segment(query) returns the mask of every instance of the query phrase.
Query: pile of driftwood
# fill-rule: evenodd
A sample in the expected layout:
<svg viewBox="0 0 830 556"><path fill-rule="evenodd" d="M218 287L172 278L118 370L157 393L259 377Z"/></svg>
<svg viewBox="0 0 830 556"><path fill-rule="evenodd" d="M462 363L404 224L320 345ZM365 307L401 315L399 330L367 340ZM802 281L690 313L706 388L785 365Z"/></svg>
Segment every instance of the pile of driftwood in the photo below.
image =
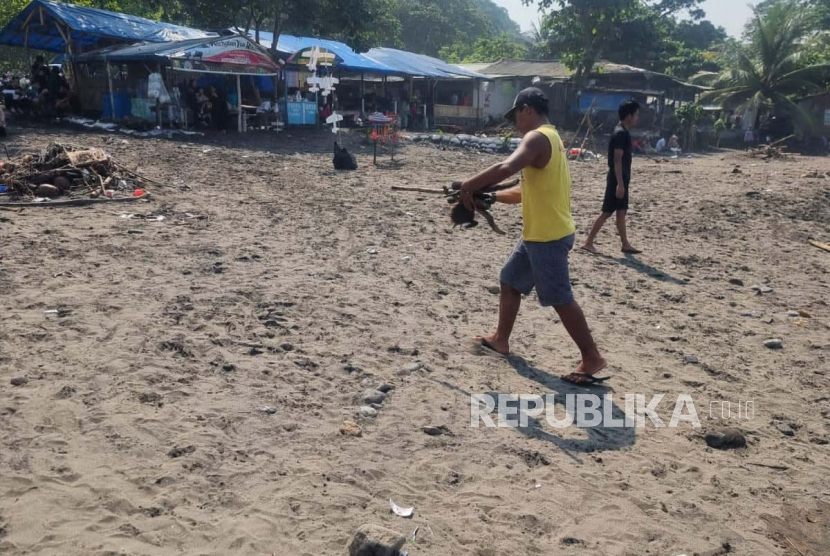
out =
<svg viewBox="0 0 830 556"><path fill-rule="evenodd" d="M0 183L6 187L6 194L0 201L6 202L32 204L87 204L92 201L132 200L146 196L145 186L151 182L115 161L103 150L96 148L81 148L54 143L40 153L23 155L0 165Z"/></svg>
<svg viewBox="0 0 830 556"><path fill-rule="evenodd" d="M761 158L765 160L774 159L783 159L788 157L787 147L784 143L794 136L789 136L768 145L760 145L756 147L749 148L748 151L749 155L754 158Z"/></svg>

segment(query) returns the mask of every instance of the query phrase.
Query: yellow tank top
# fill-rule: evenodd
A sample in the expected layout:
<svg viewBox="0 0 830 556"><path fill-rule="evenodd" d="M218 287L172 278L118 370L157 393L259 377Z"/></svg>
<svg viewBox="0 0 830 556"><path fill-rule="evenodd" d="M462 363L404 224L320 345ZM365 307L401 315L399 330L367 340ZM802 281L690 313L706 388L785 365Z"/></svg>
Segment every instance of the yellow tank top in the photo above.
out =
<svg viewBox="0 0 830 556"><path fill-rule="evenodd" d="M556 241L575 233L575 225L571 214L570 197L571 178L565 148L554 126L544 125L536 130L548 138L552 146L550 162L543 168L526 167L522 172L523 237L525 241L538 242Z"/></svg>

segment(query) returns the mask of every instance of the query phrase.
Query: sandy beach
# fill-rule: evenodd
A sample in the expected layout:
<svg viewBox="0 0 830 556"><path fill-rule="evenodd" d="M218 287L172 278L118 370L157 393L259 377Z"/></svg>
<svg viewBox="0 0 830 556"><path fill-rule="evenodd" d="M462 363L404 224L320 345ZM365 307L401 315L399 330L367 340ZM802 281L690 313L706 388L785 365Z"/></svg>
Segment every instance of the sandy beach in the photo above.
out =
<svg viewBox="0 0 830 556"><path fill-rule="evenodd" d="M624 257L610 222L599 237L600 256L571 252L571 280L609 367L610 383L591 392L612 395L618 410L625 394L665 395L657 411L668 424L678 395L691 395L703 426L555 429L541 419L526 428L471 428L471 394L563 394L587 392L557 378L576 367L580 357L554 313L529 296L522 305L509 360L480 353L470 339L495 327L499 269L522 233L519 207L496 206L492 212L507 236L497 236L486 226L452 229L441 197L390 190L396 186L439 188L496 162L499 156L411 144L372 167L371 149L349 134L346 143L358 156L359 171L341 174L331 167L331 132L295 132L181 139L143 139L57 127L12 128L7 143L13 155L38 151L53 141L100 148L158 183L149 202L61 209L0 210L0 553L11 555L343 555L355 528L372 523L416 538L404 546L411 556L579 555L616 556L742 555L821 556L830 553L830 255L807 241L830 243L830 159L799 156L767 162L733 151L664 160L634 158L629 236L644 254ZM572 206L580 242L601 208L605 161L572 163ZM703 436L728 425L746 436L746 449L710 449ZM373 416L359 410L379 387L386 391ZM409 519L391 514L388 499L415 510ZM360 437L340 432L345 420L360 426ZM752 401L754 412L735 417L737 406ZM732 418L722 419L723 401L732 403ZM121 213L166 217L161 220L122 217ZM781 350L764 347L770 339L781 339Z"/></svg>

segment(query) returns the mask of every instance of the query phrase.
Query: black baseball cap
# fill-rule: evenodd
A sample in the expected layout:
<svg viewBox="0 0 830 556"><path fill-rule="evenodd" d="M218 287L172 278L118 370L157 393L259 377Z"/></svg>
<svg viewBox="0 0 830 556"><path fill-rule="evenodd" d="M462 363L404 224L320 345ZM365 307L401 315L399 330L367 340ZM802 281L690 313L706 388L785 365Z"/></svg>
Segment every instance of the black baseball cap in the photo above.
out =
<svg viewBox="0 0 830 556"><path fill-rule="evenodd" d="M530 106L535 108L541 113L547 114L549 101L544 92L539 89L534 87L521 90L514 101L513 107L503 117L511 123L515 123L515 114L516 110L520 109L524 106Z"/></svg>

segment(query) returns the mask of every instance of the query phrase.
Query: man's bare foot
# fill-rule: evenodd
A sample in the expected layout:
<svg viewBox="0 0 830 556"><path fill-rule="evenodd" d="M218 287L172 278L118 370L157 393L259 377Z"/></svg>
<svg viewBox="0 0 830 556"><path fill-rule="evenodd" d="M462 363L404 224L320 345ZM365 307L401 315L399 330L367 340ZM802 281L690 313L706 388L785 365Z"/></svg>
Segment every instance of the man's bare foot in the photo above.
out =
<svg viewBox="0 0 830 556"><path fill-rule="evenodd" d="M582 244L581 249L586 251L592 254L598 254L598 252L594 245L587 243L583 245Z"/></svg>
<svg viewBox="0 0 830 556"><path fill-rule="evenodd" d="M631 245L630 244L628 245L624 245L621 250L623 253L628 254L641 254L642 252L641 250L637 249Z"/></svg>
<svg viewBox="0 0 830 556"><path fill-rule="evenodd" d="M484 348L505 356L509 355L510 351L509 346L509 341L501 339L497 334L491 334L493 335L485 336L479 335L475 337L476 342L480 343Z"/></svg>
<svg viewBox="0 0 830 556"><path fill-rule="evenodd" d="M607 367L607 362L603 357L596 355L597 356L586 357L580 364L575 372L561 376L564 381L580 384L592 383L596 381L595 376Z"/></svg>

